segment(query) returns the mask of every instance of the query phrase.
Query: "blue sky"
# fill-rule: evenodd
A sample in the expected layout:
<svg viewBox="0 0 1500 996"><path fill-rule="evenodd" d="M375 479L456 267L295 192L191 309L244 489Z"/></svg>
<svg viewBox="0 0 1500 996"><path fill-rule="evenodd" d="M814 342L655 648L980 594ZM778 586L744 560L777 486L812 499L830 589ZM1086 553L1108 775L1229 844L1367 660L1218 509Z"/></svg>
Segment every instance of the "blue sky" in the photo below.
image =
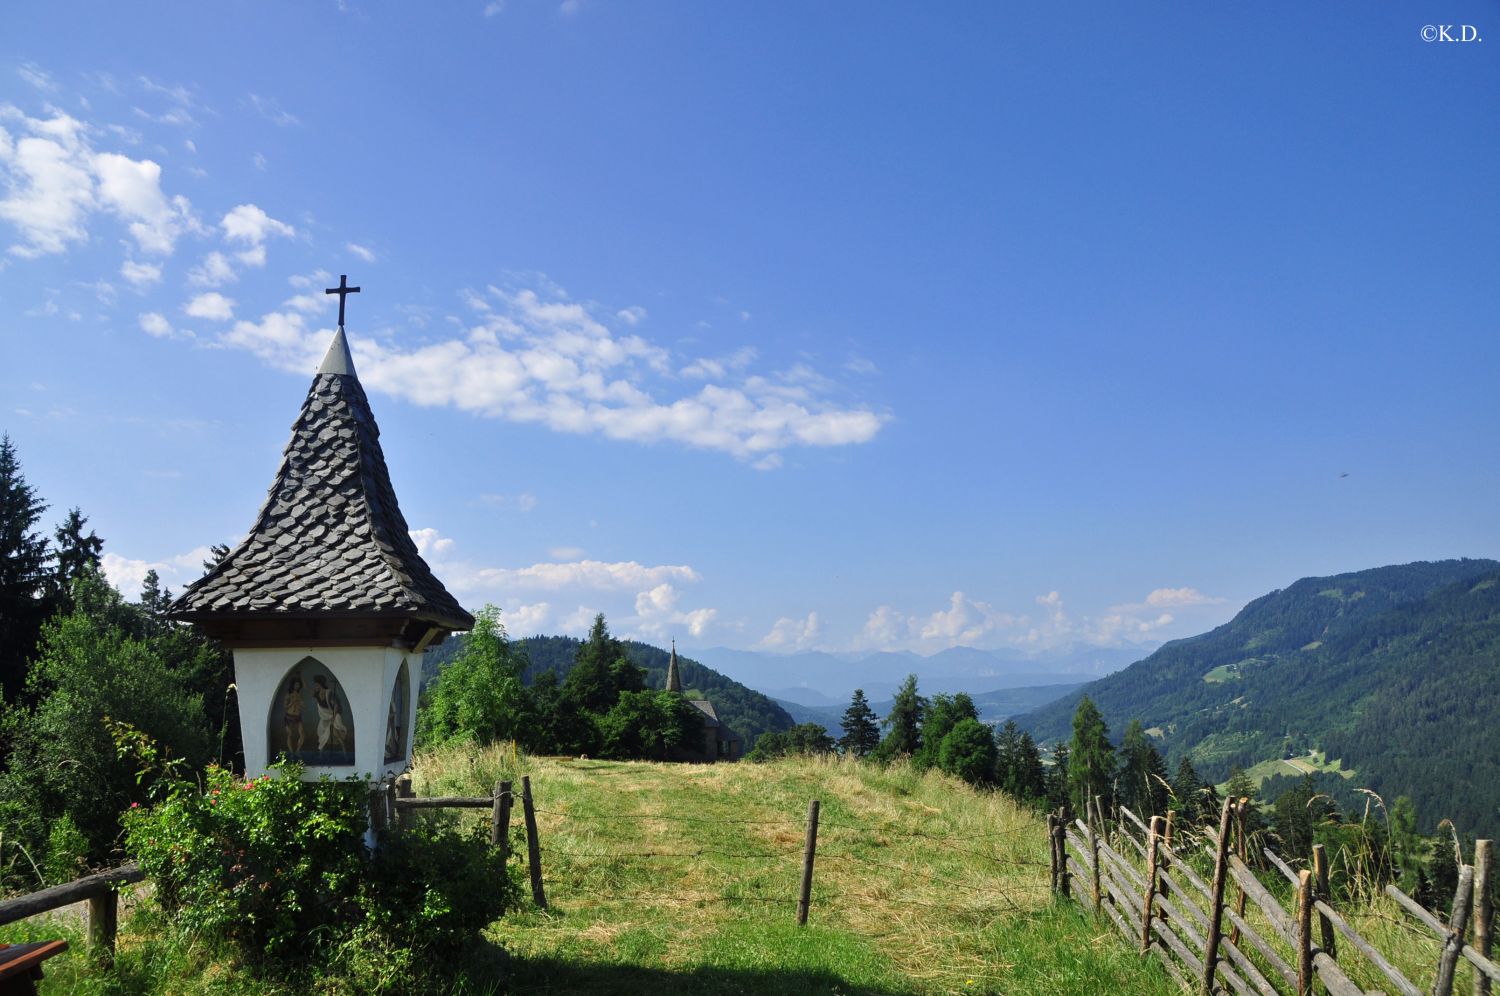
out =
<svg viewBox="0 0 1500 996"><path fill-rule="evenodd" d="M440 575L467 604L498 603L513 633L581 632L597 610L622 634L698 647L940 650L954 644L1035 652L1083 642L1114 646L1194 634L1295 578L1419 559L1500 555L1497 381L1500 241L1500 4L713 4L552 0L399 5L347 2L8 6L0 19L0 422L56 519L78 504L105 540L111 577L130 593L148 564L180 589L210 543L234 541L252 522L335 319L325 288L350 275L349 333L406 516ZM1482 41L1424 43L1425 25L1472 25Z"/></svg>

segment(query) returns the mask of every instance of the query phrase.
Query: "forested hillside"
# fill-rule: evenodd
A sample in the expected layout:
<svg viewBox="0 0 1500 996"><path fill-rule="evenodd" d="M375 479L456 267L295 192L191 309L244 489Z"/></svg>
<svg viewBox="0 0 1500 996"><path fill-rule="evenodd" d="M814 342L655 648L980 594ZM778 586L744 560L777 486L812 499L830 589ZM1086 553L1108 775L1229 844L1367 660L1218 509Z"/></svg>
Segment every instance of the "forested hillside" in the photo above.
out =
<svg viewBox="0 0 1500 996"><path fill-rule="evenodd" d="M684 689L700 693L713 704L720 719L742 736L748 749L762 733L789 730L796 724L792 716L770 698L679 654L679 670ZM562 679L573 665L581 640L563 636L534 636L515 641L514 649L528 661L523 676L529 686L540 673L550 671ZM659 648L634 641L623 641L629 660L646 670L646 686L656 689L664 688L669 654ZM428 654L424 667L424 683L461 649L464 637L458 635Z"/></svg>
<svg viewBox="0 0 1500 996"><path fill-rule="evenodd" d="M1186 754L1208 779L1223 780L1231 768L1319 749L1357 773L1344 787L1345 801L1355 786L1367 786L1387 797L1409 796L1428 830L1446 816L1466 831L1500 831L1500 729L1493 721L1500 698L1500 563L1489 560L1460 560L1387 567L1324 578L1308 578L1254 601L1228 623L1200 636L1167 644L1144 660L1020 719L1040 740L1067 738L1072 713L1081 694L1089 694L1117 735L1132 718L1163 736L1170 765ZM1338 778L1319 782L1340 788Z"/></svg>

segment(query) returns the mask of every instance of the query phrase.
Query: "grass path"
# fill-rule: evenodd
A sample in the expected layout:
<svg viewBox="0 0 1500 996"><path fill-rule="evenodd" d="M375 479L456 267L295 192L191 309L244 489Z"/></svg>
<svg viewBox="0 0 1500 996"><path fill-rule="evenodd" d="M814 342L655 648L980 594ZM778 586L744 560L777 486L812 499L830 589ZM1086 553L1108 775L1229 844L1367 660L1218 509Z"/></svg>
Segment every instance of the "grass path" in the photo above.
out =
<svg viewBox="0 0 1500 996"><path fill-rule="evenodd" d="M550 911L528 908L497 922L491 934L516 957L516 993L1004 993L1009 994L1172 993L1171 983L1156 964L1140 960L1106 927L1069 905L1054 905L1049 892L1045 832L1036 817L998 794L978 793L945 776L822 759L711 766L521 758L496 751L476 756L449 754L419 758L415 776L418 795L486 793L496 779L532 776ZM808 801L822 801L810 925L799 929L794 922Z"/></svg>

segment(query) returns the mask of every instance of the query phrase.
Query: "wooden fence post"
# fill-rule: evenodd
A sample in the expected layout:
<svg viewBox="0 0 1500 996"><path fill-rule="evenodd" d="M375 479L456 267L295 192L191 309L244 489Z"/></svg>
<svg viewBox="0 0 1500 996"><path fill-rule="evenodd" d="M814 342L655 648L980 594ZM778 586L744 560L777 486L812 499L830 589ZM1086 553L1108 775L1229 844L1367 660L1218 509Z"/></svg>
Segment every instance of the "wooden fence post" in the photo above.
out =
<svg viewBox="0 0 1500 996"><path fill-rule="evenodd" d="M1297 924L1298 970L1297 990L1298 996L1312 996L1313 976L1313 947L1311 935L1312 927L1313 895L1313 872L1303 869L1299 874L1297 900Z"/></svg>
<svg viewBox="0 0 1500 996"><path fill-rule="evenodd" d="M1332 899L1328 858L1325 845L1315 844L1313 848L1313 869L1316 887L1316 898L1327 904L1332 905ZM1336 957L1336 936L1332 923L1326 915L1319 913L1320 927L1320 947L1331 957Z"/></svg>
<svg viewBox="0 0 1500 996"><path fill-rule="evenodd" d="M396 781L396 794L398 799L411 798L415 796L410 773L403 773ZM404 830L411 826L412 818L410 809L394 806L397 826Z"/></svg>
<svg viewBox="0 0 1500 996"><path fill-rule="evenodd" d="M536 818L530 786L529 776L522 776L522 796L523 810L527 839L529 872L534 901L542 910L548 907L543 887L540 851Z"/></svg>
<svg viewBox="0 0 1500 996"><path fill-rule="evenodd" d="M1048 811L1046 824L1049 850L1050 889L1054 894L1058 892L1058 857L1056 843L1055 831L1057 820L1056 814Z"/></svg>
<svg viewBox="0 0 1500 996"><path fill-rule="evenodd" d="M1053 846L1057 856L1058 866L1058 888L1061 895L1065 898L1071 898L1071 873L1067 866L1067 857L1066 828L1068 813L1067 807L1063 806L1058 809L1058 820L1053 830L1054 838Z"/></svg>
<svg viewBox="0 0 1500 996"><path fill-rule="evenodd" d="M814 799L809 803L800 893L797 911L797 922L799 926L806 924L809 912L815 855L820 804L819 800Z"/></svg>
<svg viewBox="0 0 1500 996"><path fill-rule="evenodd" d="M369 820L371 833L377 835L386 828L387 806L385 790L385 785L382 783L371 787L369 801Z"/></svg>
<svg viewBox="0 0 1500 996"><path fill-rule="evenodd" d="M1141 951L1143 955L1149 952L1151 943L1151 923L1153 915L1153 906L1158 884L1158 860L1161 837L1165 823L1163 817L1153 816L1150 820L1148 835L1147 864L1147 874L1143 905Z"/></svg>
<svg viewBox="0 0 1500 996"><path fill-rule="evenodd" d="M88 898L88 927L89 949L92 957L105 966L112 964L114 959L118 920L118 894L112 884L104 884L99 891Z"/></svg>
<svg viewBox="0 0 1500 996"><path fill-rule="evenodd" d="M1492 932L1491 868L1493 841L1488 839L1475 840L1473 912L1473 947L1482 957L1491 958ZM1484 972L1474 971L1474 996L1491 996L1491 981Z"/></svg>
<svg viewBox="0 0 1500 996"><path fill-rule="evenodd" d="M1235 810L1236 854L1243 863L1247 858L1247 843L1245 831L1245 813L1250 801L1247 797L1241 797L1236 803ZM1235 904L1235 912L1242 921L1246 911L1247 896L1243 885L1236 880L1237 894ZM1241 931L1237 922L1231 932L1231 941L1237 948L1241 943Z"/></svg>
<svg viewBox="0 0 1500 996"><path fill-rule="evenodd" d="M1102 901L1100 858L1098 831L1096 827L1097 809L1093 801L1085 799L1088 835L1088 841L1091 853L1092 869L1091 873L1092 885L1092 896L1094 908L1098 910Z"/></svg>
<svg viewBox="0 0 1500 996"><path fill-rule="evenodd" d="M1437 976L1433 989L1433 996L1451 996L1457 962L1465 943L1465 935L1470 912L1475 874L1473 866L1463 865L1460 869L1459 880L1450 917L1448 934L1439 961Z"/></svg>
<svg viewBox="0 0 1500 996"><path fill-rule="evenodd" d="M1228 868L1231 822L1236 806L1233 798L1224 800L1217 842L1215 867L1208 918L1208 927L1203 964L1203 973L1200 990L1203 996L1212 996L1221 936L1221 926L1224 904L1224 892Z"/></svg>

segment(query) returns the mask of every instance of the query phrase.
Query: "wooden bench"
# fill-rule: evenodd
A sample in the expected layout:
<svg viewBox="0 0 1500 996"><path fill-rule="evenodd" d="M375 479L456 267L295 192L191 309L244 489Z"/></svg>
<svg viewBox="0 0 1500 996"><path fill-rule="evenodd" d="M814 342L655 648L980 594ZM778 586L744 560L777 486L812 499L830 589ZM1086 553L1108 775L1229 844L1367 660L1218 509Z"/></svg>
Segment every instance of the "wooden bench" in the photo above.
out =
<svg viewBox="0 0 1500 996"><path fill-rule="evenodd" d="M15 945L0 944L0 996L33 996L37 992L35 982L43 977L41 962L63 952L69 947L65 940L55 940Z"/></svg>

